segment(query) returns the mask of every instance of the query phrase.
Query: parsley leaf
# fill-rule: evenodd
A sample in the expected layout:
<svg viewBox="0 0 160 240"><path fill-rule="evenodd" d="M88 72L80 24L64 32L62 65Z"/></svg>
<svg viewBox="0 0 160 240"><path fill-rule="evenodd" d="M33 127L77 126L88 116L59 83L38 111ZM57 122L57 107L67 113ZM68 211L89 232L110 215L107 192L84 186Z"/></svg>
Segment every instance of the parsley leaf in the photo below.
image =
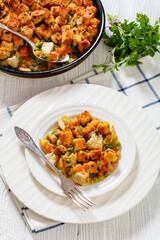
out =
<svg viewBox="0 0 160 240"><path fill-rule="evenodd" d="M153 26L149 23L149 19L146 14L141 14L137 13L136 21L129 22L126 18L123 22L120 22L117 17L112 15L108 14L108 21L110 24L109 30L112 33L110 37L104 32L103 34L104 44L112 47L113 48L110 52L112 57L112 63L108 65L107 63L107 56L103 63L99 65L93 65L92 67L97 69L102 68L104 73L109 69L112 71L118 70L120 66L134 66L143 63L139 61L140 58L148 55L152 57L155 55L155 52L160 52L160 17Z"/></svg>

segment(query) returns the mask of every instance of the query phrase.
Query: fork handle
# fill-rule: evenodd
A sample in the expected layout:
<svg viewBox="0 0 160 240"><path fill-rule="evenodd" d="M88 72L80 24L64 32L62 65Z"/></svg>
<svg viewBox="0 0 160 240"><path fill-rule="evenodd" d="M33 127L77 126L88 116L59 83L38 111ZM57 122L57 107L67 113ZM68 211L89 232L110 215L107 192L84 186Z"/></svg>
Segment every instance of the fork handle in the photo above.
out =
<svg viewBox="0 0 160 240"><path fill-rule="evenodd" d="M15 132L17 136L23 144L33 151L35 153L47 163L56 173L62 182L63 179L64 181L65 179L65 178L55 166L49 161L38 147L30 135L24 130L23 129L16 126L14 129L15 129Z"/></svg>

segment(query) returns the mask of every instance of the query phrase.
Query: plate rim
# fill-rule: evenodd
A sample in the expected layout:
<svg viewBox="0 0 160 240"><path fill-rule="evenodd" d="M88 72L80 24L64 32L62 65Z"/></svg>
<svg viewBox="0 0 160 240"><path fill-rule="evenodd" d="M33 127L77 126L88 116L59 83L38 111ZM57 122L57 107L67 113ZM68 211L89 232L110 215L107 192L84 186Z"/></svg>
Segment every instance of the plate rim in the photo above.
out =
<svg viewBox="0 0 160 240"><path fill-rule="evenodd" d="M12 127L15 118L18 118L21 113L32 101L36 99L40 96L43 97L49 94L55 90L60 91L58 90L64 88L62 89L68 90L77 88L77 90L83 88L83 90L88 89L88 87L93 90L93 89L105 91L107 94L109 90L111 93L115 93L119 95L122 94L115 90L110 88L98 85L92 84L88 85L84 84L75 84L74 86L72 85L67 85L54 88L45 91L31 98L21 106L19 110L15 113L13 118L11 119L7 125L6 130L2 138L3 139L10 129L11 132ZM92 223L104 221L115 217L120 215L126 212L132 208L140 202L146 195L151 189L156 180L157 177L159 173L159 168L160 163L158 161L158 166L155 170L155 174L152 179L152 184L151 181L149 187L141 197L133 203L126 207L126 209L116 214L112 214L112 216L108 216L103 219L93 219L89 221L88 220L84 221L76 220L74 222L69 219L65 220L65 222L72 223L78 223L83 224L88 223ZM147 118L150 124L151 124L152 130L156 136L156 141L160 142L159 136L151 119L143 109L136 103L135 103L125 95L121 95L123 99L127 100L132 106L136 107L137 111L141 111ZM46 216L43 211L40 211L40 209L36 210L27 203L23 202L27 207L28 204L28 206L31 210L44 217L47 218L58 221L62 221L63 223L63 219L57 218L59 217ZM3 170L4 165L3 164L2 171L4 174L4 168ZM15 195L16 195L12 188L11 189ZM6 182L8 183L8 181L6 178Z"/></svg>

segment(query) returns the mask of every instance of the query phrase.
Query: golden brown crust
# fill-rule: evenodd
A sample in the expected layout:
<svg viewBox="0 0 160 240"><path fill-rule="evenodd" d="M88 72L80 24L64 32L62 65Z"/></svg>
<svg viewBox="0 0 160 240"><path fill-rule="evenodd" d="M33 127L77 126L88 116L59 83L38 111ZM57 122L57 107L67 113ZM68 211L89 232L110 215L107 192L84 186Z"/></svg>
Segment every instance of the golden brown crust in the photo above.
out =
<svg viewBox="0 0 160 240"><path fill-rule="evenodd" d="M78 162L83 162L87 163L89 160L90 154L82 150L80 150L79 152L78 150L77 159Z"/></svg>
<svg viewBox="0 0 160 240"><path fill-rule="evenodd" d="M0 22L4 24L8 27L15 31L19 32L30 39L38 39L35 41L45 41L49 42L52 41L68 53L72 55L70 58L74 60L82 54L90 47L94 37L98 34L98 25L100 21L97 19L95 15L98 9L93 5L92 0L1 0L0 9ZM9 34L8 37L4 34L2 34L2 29L0 32L0 45L4 41L13 42L13 47L14 53L19 54L20 47L26 45L25 41L16 40L15 36L13 41Z"/></svg>

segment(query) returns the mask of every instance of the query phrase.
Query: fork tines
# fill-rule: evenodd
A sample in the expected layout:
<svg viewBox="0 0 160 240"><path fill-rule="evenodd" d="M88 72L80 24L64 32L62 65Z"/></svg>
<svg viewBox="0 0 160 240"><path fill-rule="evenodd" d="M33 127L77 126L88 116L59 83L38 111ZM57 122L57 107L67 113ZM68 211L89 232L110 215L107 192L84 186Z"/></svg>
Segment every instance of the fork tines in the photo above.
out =
<svg viewBox="0 0 160 240"><path fill-rule="evenodd" d="M84 195L78 188L73 188L75 189L70 190L67 194L68 197L83 210L85 211L86 210L90 208L88 207L93 207L91 206L95 205L95 203L85 196Z"/></svg>

